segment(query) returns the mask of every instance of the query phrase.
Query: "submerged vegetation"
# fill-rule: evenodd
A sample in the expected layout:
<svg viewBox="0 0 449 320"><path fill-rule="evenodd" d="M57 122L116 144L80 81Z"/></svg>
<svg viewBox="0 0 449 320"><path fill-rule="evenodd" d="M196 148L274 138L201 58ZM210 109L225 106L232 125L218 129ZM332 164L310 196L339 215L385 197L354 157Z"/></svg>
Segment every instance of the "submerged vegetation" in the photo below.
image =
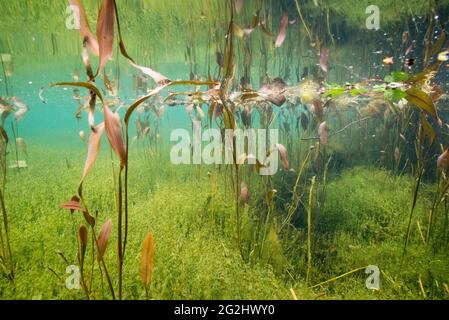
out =
<svg viewBox="0 0 449 320"><path fill-rule="evenodd" d="M41 105L47 105L46 93L70 91L76 107L74 119L86 125L79 133L83 148L60 149L37 142L41 147L27 147L17 125L28 111L28 105L13 94L13 57L20 43L12 44L9 34L0 37L4 92L0 100L2 119L0 208L2 212L0 264L3 278L0 282L0 298L151 299L322 299L326 298L449 299L449 167L447 70L449 58L447 32L449 12L444 2L396 1L393 9L386 9L387 1L379 1L384 27L363 46L355 42L366 34L365 0L349 6L349 1L243 1L181 1L178 6L153 0L125 5L122 1L106 0L95 2L68 0L49 7L56 11L68 5L79 9L78 34L63 38L51 33L52 55L57 56L59 48L82 55L71 78L58 73L58 81L43 84L36 96ZM214 163L180 167L170 163L171 145L163 139L176 126L165 120L178 109L184 109L189 131L216 128L220 135L199 142L200 149L208 142L219 142L217 147L207 149ZM265 140L265 148L256 155L248 140L238 145L242 130L265 130L256 143L259 148ZM166 48L165 59L154 42L128 31L141 25L151 29ZM164 60L184 62L184 72L164 75L152 69ZM374 266L380 270L381 287L369 287L365 272ZM66 270L79 269L79 290L68 287ZM23 10L13 1L5 6L5 12ZM281 160L275 174L267 174L275 158ZM66 108L55 112L66 112L73 102L57 97ZM30 18L43 9L28 4ZM194 139L188 141L190 158L197 148ZM274 141L269 130L279 129L279 141ZM228 155L232 161L223 165L222 154ZM184 27L184 38L175 34ZM181 44L181 53L174 49Z"/></svg>

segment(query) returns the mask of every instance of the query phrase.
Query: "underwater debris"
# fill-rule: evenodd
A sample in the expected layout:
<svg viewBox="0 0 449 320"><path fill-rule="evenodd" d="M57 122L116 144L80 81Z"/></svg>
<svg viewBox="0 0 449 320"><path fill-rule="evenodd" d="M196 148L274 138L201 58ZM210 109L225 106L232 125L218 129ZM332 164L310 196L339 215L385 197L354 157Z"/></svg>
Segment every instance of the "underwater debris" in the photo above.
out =
<svg viewBox="0 0 449 320"><path fill-rule="evenodd" d="M318 132L319 137L320 139L320 143L323 145L327 145L328 143L329 130L327 126L326 122L322 122L319 127Z"/></svg>
<svg viewBox="0 0 449 320"><path fill-rule="evenodd" d="M320 59L320 66L321 70L327 73L328 71L329 50L328 48L323 48L322 50L321 48Z"/></svg>
<svg viewBox="0 0 449 320"><path fill-rule="evenodd" d="M45 104L47 103L44 97L43 96L43 92L44 88L43 87L39 89L39 91L38 95L41 102Z"/></svg>
<svg viewBox="0 0 449 320"><path fill-rule="evenodd" d="M241 183L240 192L240 199L243 204L248 204L249 202L249 192L247 184L244 182Z"/></svg>
<svg viewBox="0 0 449 320"><path fill-rule="evenodd" d="M22 138L18 137L17 139L16 137L16 144L25 155L27 155L27 148L24 138Z"/></svg>
<svg viewBox="0 0 449 320"><path fill-rule="evenodd" d="M449 150L447 149L438 157L437 162L437 167L445 172L449 170Z"/></svg>
<svg viewBox="0 0 449 320"><path fill-rule="evenodd" d="M393 57L387 57L383 59L383 64L388 65L393 65L394 63Z"/></svg>
<svg viewBox="0 0 449 320"><path fill-rule="evenodd" d="M449 60L449 51L444 51L439 53L437 59L441 62L445 62Z"/></svg>
<svg viewBox="0 0 449 320"><path fill-rule="evenodd" d="M17 160L19 161L15 161L15 162L10 164L9 167L11 169L19 169L28 168L28 165L26 161L24 160Z"/></svg>

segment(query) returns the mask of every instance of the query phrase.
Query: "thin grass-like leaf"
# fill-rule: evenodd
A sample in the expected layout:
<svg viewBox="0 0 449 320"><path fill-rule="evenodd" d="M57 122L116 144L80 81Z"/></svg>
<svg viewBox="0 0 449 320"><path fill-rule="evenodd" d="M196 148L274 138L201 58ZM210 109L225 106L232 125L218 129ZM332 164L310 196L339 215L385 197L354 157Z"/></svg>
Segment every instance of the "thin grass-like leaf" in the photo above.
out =
<svg viewBox="0 0 449 320"><path fill-rule="evenodd" d="M64 87L71 86L78 87L82 87L94 92L100 99L103 103L104 100L103 97L101 93L97 87L91 83L87 82L56 82L58 83L54 83L50 84L50 87L60 86Z"/></svg>
<svg viewBox="0 0 449 320"><path fill-rule="evenodd" d="M81 224L79 229L79 233L80 247L80 259L81 265L83 265L85 254L87 248L88 242L88 232L86 227L82 224Z"/></svg>

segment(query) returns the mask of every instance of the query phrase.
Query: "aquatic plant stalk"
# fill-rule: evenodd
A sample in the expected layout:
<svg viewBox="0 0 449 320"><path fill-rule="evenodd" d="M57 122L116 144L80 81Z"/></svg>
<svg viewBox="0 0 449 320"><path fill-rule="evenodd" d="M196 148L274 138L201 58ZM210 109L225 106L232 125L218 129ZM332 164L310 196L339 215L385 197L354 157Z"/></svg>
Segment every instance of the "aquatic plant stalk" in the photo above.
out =
<svg viewBox="0 0 449 320"><path fill-rule="evenodd" d="M310 187L308 204L307 219L308 230L307 235L307 268L306 281L306 285L308 285L311 276L312 270L312 264L311 243L311 218L313 202L313 193L315 185L316 180L316 176L313 176L311 181L311 185Z"/></svg>
<svg viewBox="0 0 449 320"><path fill-rule="evenodd" d="M418 172L418 176L416 180L413 197L412 206L410 212L409 220L407 229L406 233L406 237L403 250L403 255L405 255L410 236L411 227L413 214L416 206L418 195L420 185L422 176L423 176L424 170L422 167Z"/></svg>
<svg viewBox="0 0 449 320"><path fill-rule="evenodd" d="M334 281L349 275L362 270L364 270L369 266L363 266L365 267L358 268L350 271L338 276L325 281L317 284L310 287L308 288L311 289L312 289L323 285Z"/></svg>
<svg viewBox="0 0 449 320"><path fill-rule="evenodd" d="M9 139L7 134L3 127L0 127L1 133L0 139L2 139L3 148L1 156L2 174L2 182L0 192L0 208L2 213L3 231L1 227L0 230L0 241L2 252L0 256L1 260L0 263L2 263L7 273L7 277L12 281L14 280L14 262L10 243L9 232L9 228L8 217L5 202L6 180L7 182L7 150ZM4 231L4 239L3 237L3 233Z"/></svg>

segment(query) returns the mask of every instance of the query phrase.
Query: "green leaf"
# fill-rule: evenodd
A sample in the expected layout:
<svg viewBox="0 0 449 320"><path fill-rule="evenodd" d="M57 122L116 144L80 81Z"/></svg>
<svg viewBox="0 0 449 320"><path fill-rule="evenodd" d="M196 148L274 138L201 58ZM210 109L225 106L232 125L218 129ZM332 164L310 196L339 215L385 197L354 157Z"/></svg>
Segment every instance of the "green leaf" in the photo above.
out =
<svg viewBox="0 0 449 320"><path fill-rule="evenodd" d="M362 87L363 88L357 88L350 90L350 92L352 96L356 96L361 95L367 92L367 90L366 89Z"/></svg>
<svg viewBox="0 0 449 320"><path fill-rule="evenodd" d="M407 81L409 79L409 75L405 72L400 71L396 71L391 74L392 77L394 82L398 82Z"/></svg>
<svg viewBox="0 0 449 320"><path fill-rule="evenodd" d="M402 99L407 97L407 93L399 89L387 89L385 92L385 98L386 98L393 101L398 101Z"/></svg>
<svg viewBox="0 0 449 320"><path fill-rule="evenodd" d="M394 82L394 79L392 75L387 75L384 79L385 82L388 83Z"/></svg>
<svg viewBox="0 0 449 320"><path fill-rule="evenodd" d="M336 88L332 88L325 92L324 95L325 97L330 96L333 98L335 98L345 93L346 91L344 87L338 87Z"/></svg>

